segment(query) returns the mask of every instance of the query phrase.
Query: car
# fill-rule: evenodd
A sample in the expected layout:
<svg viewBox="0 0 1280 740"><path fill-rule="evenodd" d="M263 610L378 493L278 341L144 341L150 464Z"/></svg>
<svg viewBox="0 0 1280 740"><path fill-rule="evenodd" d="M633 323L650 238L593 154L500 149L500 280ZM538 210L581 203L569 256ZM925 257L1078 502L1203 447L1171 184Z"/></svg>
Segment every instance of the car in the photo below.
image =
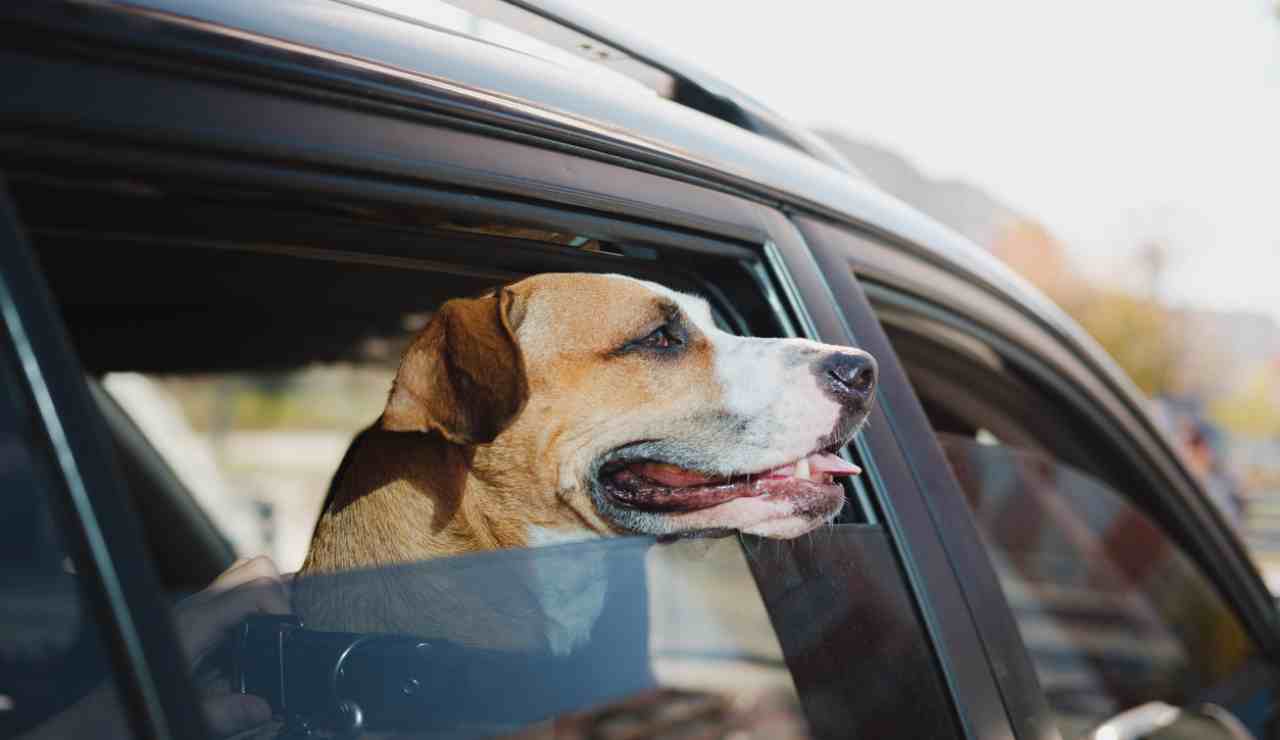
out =
<svg viewBox="0 0 1280 740"><path fill-rule="evenodd" d="M339 734L390 728L468 736L520 733L556 714L577 717L600 733L674 707L704 731L753 737L982 738L1277 737L1277 608L1241 543L1150 418L1138 391L1076 324L982 249L876 189L819 139L653 43L554 2L457 2L431 22L352 0L139 0L12 2L1 8L0 191L4 518L0 725L6 733L76 734L56 722L105 684L117 698L121 736L212 738L170 614L173 595L200 590L236 559L225 516L307 532L342 446L299 455L323 471L298 511L216 514L190 479L201 455L182 451L190 430L146 416L125 386L211 393L191 401L224 436L237 420L216 397L261 382L258 416L320 414L385 383L408 334L442 301L543 271L627 273L707 297L722 328L744 335L804 337L869 350L881 368L876 409L847 453L862 469L835 524L796 540L725 539L664 544L631 537L429 562L335 579L390 578L472 593L496 609L520 589L568 588L580 567L611 584L604 619L579 659L486 653L423 635L323 637L288 619L245 625L229 638L239 689L269 694L287 733ZM346 368L359 382L302 394L292 379L315 365ZM254 461L286 454L250 435ZM286 484L260 479L268 498Z"/></svg>

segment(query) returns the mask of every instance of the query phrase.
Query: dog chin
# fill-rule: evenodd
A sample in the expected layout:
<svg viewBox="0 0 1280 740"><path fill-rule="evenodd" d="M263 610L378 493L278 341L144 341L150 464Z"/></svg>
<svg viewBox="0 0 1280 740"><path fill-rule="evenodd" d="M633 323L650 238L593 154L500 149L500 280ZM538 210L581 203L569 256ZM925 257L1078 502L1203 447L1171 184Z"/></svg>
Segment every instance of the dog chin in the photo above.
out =
<svg viewBox="0 0 1280 740"><path fill-rule="evenodd" d="M748 498L736 499L705 510L671 517L680 529L697 529L713 528L730 529L747 534L776 539L788 539L801 536L833 521L843 508L845 497L843 488L837 485L812 486L801 494L782 499L762 498Z"/></svg>

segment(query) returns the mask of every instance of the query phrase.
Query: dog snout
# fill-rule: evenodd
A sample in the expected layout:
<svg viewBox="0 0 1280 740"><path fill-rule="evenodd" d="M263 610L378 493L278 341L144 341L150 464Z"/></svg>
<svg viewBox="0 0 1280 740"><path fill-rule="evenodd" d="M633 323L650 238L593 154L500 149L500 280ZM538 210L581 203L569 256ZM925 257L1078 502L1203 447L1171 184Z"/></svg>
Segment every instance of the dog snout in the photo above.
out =
<svg viewBox="0 0 1280 740"><path fill-rule="evenodd" d="M863 410L869 406L875 390L878 372L877 363L872 356L864 352L837 352L820 361L816 370L826 392L843 406Z"/></svg>

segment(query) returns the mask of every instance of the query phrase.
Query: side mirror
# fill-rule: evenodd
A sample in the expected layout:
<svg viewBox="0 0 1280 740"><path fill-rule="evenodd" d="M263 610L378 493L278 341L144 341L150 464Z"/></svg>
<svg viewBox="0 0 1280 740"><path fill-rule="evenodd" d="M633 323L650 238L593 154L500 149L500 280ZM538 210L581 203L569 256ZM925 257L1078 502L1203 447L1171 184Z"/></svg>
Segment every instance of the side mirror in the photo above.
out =
<svg viewBox="0 0 1280 740"><path fill-rule="evenodd" d="M1087 740L1256 740L1250 731L1229 711L1217 705L1206 704L1193 708L1180 708L1161 702L1150 702L1122 712L1098 725L1086 736Z"/></svg>

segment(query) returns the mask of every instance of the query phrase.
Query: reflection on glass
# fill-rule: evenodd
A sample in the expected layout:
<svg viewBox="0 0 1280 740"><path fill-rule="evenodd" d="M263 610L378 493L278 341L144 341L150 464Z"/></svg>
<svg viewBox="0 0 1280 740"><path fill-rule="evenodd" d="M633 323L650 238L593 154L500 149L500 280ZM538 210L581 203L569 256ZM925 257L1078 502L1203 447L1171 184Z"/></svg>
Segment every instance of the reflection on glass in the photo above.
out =
<svg viewBox="0 0 1280 740"><path fill-rule="evenodd" d="M1066 737L1078 737L1091 726L1123 710L1159 699L1179 707L1206 700L1244 666L1254 650L1236 617L1199 570L1159 526L1127 500L1091 478L1046 457L942 434L943 446L972 508L1048 700Z"/></svg>
<svg viewBox="0 0 1280 740"><path fill-rule="evenodd" d="M529 549L503 550L373 569L299 578L292 586L293 616L255 616L239 626L218 660L232 687L270 701L282 730L407 732L446 737L686 737L691 732L754 738L806 738L808 733L793 683L737 539L658 544L647 538L617 538Z"/></svg>

